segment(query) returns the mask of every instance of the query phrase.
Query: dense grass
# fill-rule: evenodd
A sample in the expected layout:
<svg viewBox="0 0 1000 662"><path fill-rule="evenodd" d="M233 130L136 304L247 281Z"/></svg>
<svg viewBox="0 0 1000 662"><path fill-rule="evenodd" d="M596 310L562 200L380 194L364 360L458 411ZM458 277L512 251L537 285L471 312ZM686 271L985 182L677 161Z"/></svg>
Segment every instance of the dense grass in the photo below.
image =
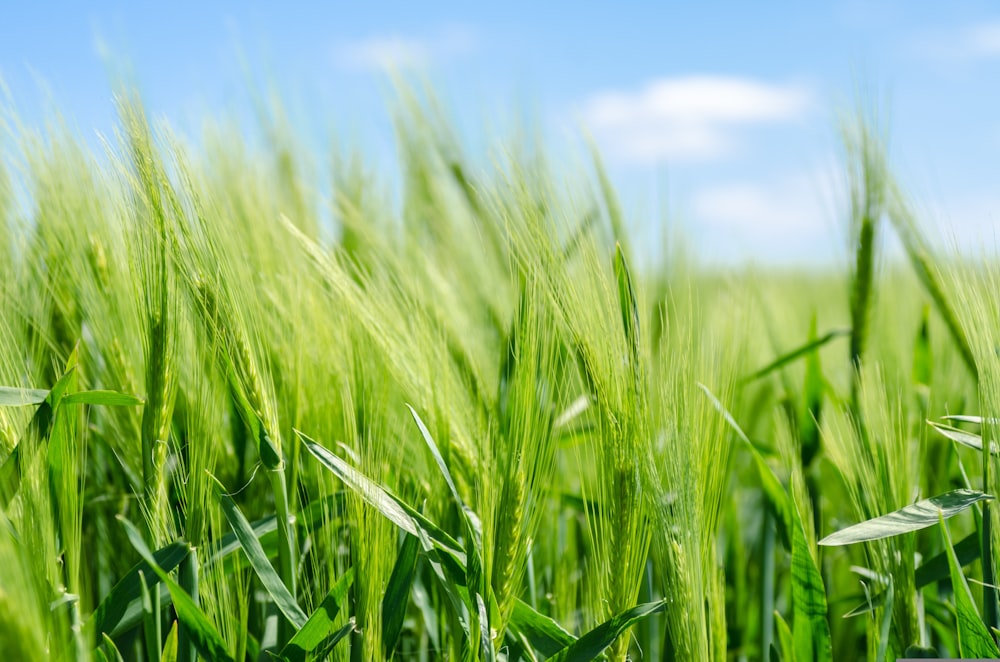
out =
<svg viewBox="0 0 1000 662"><path fill-rule="evenodd" d="M1000 406L996 262L935 251L893 175L879 126L860 117L845 128L847 199L843 273L705 270L677 243L652 261L630 228L596 151L588 168L552 167L538 146L510 141L485 159L467 156L435 105L404 88L396 111L401 197L357 157L337 158L328 197L287 125L264 118L260 144L216 124L192 143L149 121L135 98L120 98L120 132L94 155L59 124L35 131L5 115L0 205L0 649L17 659L303 659L624 660L890 659L904 654L995 655L997 510L988 506L1000 483L993 454ZM887 232L899 234L909 262L886 265L880 249Z"/></svg>

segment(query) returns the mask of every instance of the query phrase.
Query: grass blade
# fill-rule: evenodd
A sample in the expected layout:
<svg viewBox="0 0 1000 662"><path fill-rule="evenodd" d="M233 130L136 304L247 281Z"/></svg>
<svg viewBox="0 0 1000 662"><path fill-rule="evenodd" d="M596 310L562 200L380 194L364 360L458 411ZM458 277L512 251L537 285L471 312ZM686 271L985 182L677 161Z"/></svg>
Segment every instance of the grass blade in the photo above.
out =
<svg viewBox="0 0 1000 662"><path fill-rule="evenodd" d="M417 535L418 526L414 520L401 506L398 501L379 486L324 447L301 432L296 431L310 453L352 490L358 494L363 500L404 531L412 535Z"/></svg>
<svg viewBox="0 0 1000 662"><path fill-rule="evenodd" d="M354 580L354 569L352 568L341 576L316 610L311 614L306 622L285 646L281 650L281 657L292 662L305 662L309 654L321 647L332 634L336 617L347 596L347 592ZM348 625L353 626L353 619Z"/></svg>
<svg viewBox="0 0 1000 662"><path fill-rule="evenodd" d="M962 422L973 423L981 425L986 421L993 423L1000 422L1000 419L992 418L984 418L980 416L968 415L948 415L941 417L946 420L952 420Z"/></svg>
<svg viewBox="0 0 1000 662"><path fill-rule="evenodd" d="M192 640L201 654L209 659L224 662L233 662L224 641L213 624L197 606L189 595L159 566L146 546L141 534L131 522L119 516L131 544L166 586L173 601L178 620L189 629Z"/></svg>
<svg viewBox="0 0 1000 662"><path fill-rule="evenodd" d="M420 417L412 406L406 405L418 427L423 439L430 450L435 461L451 492L452 496L459 508L464 512L467 508L458 490L445 461L436 443Z"/></svg>
<svg viewBox="0 0 1000 662"><path fill-rule="evenodd" d="M827 601L823 579L810 552L798 514L795 513L792 529L792 551L791 568L793 611L793 640L797 659L819 662L832 661L831 637L828 619Z"/></svg>
<svg viewBox="0 0 1000 662"><path fill-rule="evenodd" d="M570 646L575 642L576 638L551 618L540 613L521 600L516 600L510 620L511 626L526 637L531 646L542 655L551 656Z"/></svg>
<svg viewBox="0 0 1000 662"><path fill-rule="evenodd" d="M175 620L166 638L160 657L160 662L177 662L178 656L178 625Z"/></svg>
<svg viewBox="0 0 1000 662"><path fill-rule="evenodd" d="M884 606L881 624L880 623L878 646L876 657L876 662L883 662L886 658L890 638L893 607L895 595L895 586L891 577L888 577L888 586L885 593Z"/></svg>
<svg viewBox="0 0 1000 662"><path fill-rule="evenodd" d="M801 346L779 357L759 370L744 377L742 381L747 382L753 381L763 377L796 361L811 354L838 337L850 336L850 329L835 329L828 332L819 338L812 340Z"/></svg>
<svg viewBox="0 0 1000 662"><path fill-rule="evenodd" d="M315 659L320 660L326 660L334 647L349 634L355 630L355 620L352 616L345 625L341 628L327 637L317 646Z"/></svg>
<svg viewBox="0 0 1000 662"><path fill-rule="evenodd" d="M144 404L144 400L136 396L120 392L105 390L92 390L88 391L82 391L66 395L62 398L62 402L69 404L73 403L106 406L134 406Z"/></svg>
<svg viewBox="0 0 1000 662"><path fill-rule="evenodd" d="M599 625L562 650L549 658L551 662L588 662L594 659L602 653L634 624L652 615L664 611L669 603L667 599L640 605L619 614Z"/></svg>
<svg viewBox="0 0 1000 662"><path fill-rule="evenodd" d="M104 653L106 659L113 660L116 662L125 662L119 650L114 642L107 634L103 634L102 639L103 646L107 649L108 653ZM110 654L110 659L106 656Z"/></svg>
<svg viewBox="0 0 1000 662"><path fill-rule="evenodd" d="M939 520L945 551L947 555L952 582L958 631L958 647L960 657L985 658L1000 658L1000 650L980 618L967 583L954 551L949 533L944 521L944 516L940 515Z"/></svg>
<svg viewBox="0 0 1000 662"><path fill-rule="evenodd" d="M419 541L416 536L404 533L404 539L402 547L388 582L382 604L382 624L383 649L387 659L392 657L401 633L409 601L410 592L415 575L417 555L419 548Z"/></svg>
<svg viewBox="0 0 1000 662"><path fill-rule="evenodd" d="M217 494L225 515L258 578L281 612L297 629L301 629L308 619L269 561L252 527L230 496L224 492L222 484L213 476L217 487Z"/></svg>
<svg viewBox="0 0 1000 662"><path fill-rule="evenodd" d="M781 662L797 662L797 658L795 654L795 648L793 644L793 636L791 630L786 622L779 612L775 611L774 614L775 623L778 634L778 640L780 647L780 653L778 656ZM772 642L770 653L770 659L774 661L776 648Z"/></svg>
<svg viewBox="0 0 1000 662"><path fill-rule="evenodd" d="M94 634L105 633L116 636L122 633L125 629L138 623L138 618L130 624L125 617L130 606L141 599L142 585L141 575L144 575L155 583L159 582L158 576L154 581L154 573L149 564L144 560L133 566L102 601L87 623L86 628L93 628ZM170 572L180 564L189 552L189 545L175 541L152 554L154 562L166 572Z"/></svg>
<svg viewBox="0 0 1000 662"><path fill-rule="evenodd" d="M931 421L926 422L943 436L959 444L976 450L982 452L983 450L983 441L981 435L969 432L952 426ZM993 455L1000 455L1000 449L995 442L991 442L990 447L990 453Z"/></svg>
<svg viewBox="0 0 1000 662"><path fill-rule="evenodd" d="M25 389L13 387L0 387L0 406L16 406L37 405L43 403L49 395L49 391L41 389Z"/></svg>
<svg viewBox="0 0 1000 662"><path fill-rule="evenodd" d="M368 478L318 443L300 431L295 431L309 452L325 467L333 473L346 485L357 493L363 500L404 531L416 536L421 531L433 543L433 547L442 552L441 561L450 572L458 571L462 573L461 581L463 586L465 567L458 550L463 547L448 534L413 508Z"/></svg>
<svg viewBox="0 0 1000 662"><path fill-rule="evenodd" d="M153 590L156 596L155 607L154 600L151 596L145 573L140 571L139 576L140 581L143 622L143 636L148 662L159 662L161 653L161 627L158 578Z"/></svg>
<svg viewBox="0 0 1000 662"><path fill-rule="evenodd" d="M436 443L425 425L413 407L406 404L420 432L451 492L453 498L462 513L468 540L465 546L466 556L466 585L470 591L470 600L467 605L475 620L487 619L479 622L480 646L483 659L492 660L494 656L490 625L490 613L485 607L486 601L483 597L489 594L483 569L482 526L478 517L465 503L459 493L445 461Z"/></svg>
<svg viewBox="0 0 1000 662"><path fill-rule="evenodd" d="M833 546L846 545L890 537L926 528L935 524L939 517L948 518L965 510L979 502L992 499L992 496L975 490L958 489L916 503L891 513L853 525L830 535L819 541L818 545Z"/></svg>

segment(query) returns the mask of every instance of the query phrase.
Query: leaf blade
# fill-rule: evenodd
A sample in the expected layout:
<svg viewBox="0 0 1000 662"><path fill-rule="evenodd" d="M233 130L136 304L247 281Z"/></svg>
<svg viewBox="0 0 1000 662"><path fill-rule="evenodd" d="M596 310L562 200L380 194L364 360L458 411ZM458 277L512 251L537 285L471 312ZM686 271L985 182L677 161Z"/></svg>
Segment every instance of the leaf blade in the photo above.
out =
<svg viewBox="0 0 1000 662"><path fill-rule="evenodd" d="M636 623L654 614L665 610L669 603L668 599L642 604L625 611L604 622L582 636L574 642L551 657L549 662L589 662L602 653L629 628Z"/></svg>
<svg viewBox="0 0 1000 662"><path fill-rule="evenodd" d="M939 519L945 551L948 559L955 603L959 653L960 657L996 658L1000 657L1000 650L980 618L964 575L956 557L943 515Z"/></svg>
<svg viewBox="0 0 1000 662"><path fill-rule="evenodd" d="M134 395L108 390L90 390L88 391L81 391L66 395L62 399L62 403L73 404L84 404L104 406L135 406L144 404L144 400Z"/></svg>
<svg viewBox="0 0 1000 662"><path fill-rule="evenodd" d="M166 586L173 600L174 608L178 618L190 631L191 639L201 654L210 659L225 662L234 662L229 652L225 643L215 627L204 613L195 604L191 598L156 562L135 526L125 518L119 517L131 544Z"/></svg>
<svg viewBox="0 0 1000 662"><path fill-rule="evenodd" d="M210 474L217 486L217 496L222 506L225 516L237 537L255 573L281 612L297 629L301 629L308 619L291 594L268 559L259 540L250 524L231 497L223 491L221 483Z"/></svg>
<svg viewBox="0 0 1000 662"><path fill-rule="evenodd" d="M333 634L334 621L343 604L354 578L354 571L352 567L340 577L319 606L309 617L307 621L282 649L280 655L291 662L303 662L307 659L308 655L322 645L324 641Z"/></svg>
<svg viewBox="0 0 1000 662"><path fill-rule="evenodd" d="M49 390L41 389L30 389L0 386L0 406L18 406L37 405L45 402L49 394Z"/></svg>
<svg viewBox="0 0 1000 662"><path fill-rule="evenodd" d="M992 499L992 496L975 490L958 489L915 503L888 514L858 523L829 535L817 543L823 546L839 546L880 539L924 529L934 525L937 521L939 514L946 519L967 509L978 502Z"/></svg>

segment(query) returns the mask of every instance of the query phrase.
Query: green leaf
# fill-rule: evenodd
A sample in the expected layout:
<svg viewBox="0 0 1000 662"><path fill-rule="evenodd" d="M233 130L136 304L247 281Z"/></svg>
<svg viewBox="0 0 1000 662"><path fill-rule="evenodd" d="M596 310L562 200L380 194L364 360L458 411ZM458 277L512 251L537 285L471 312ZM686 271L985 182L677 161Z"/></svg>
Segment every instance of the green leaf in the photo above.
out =
<svg viewBox="0 0 1000 662"><path fill-rule="evenodd" d="M383 650L387 659L391 658L402 630L416 567L416 562L419 549L419 541L416 536L404 533L403 544L396 562L391 573L382 603L382 638Z"/></svg>
<svg viewBox="0 0 1000 662"><path fill-rule="evenodd" d="M457 550L464 549L457 541L416 510L348 464L340 458L299 430L295 430L296 434L314 457L367 503L405 532L415 535L421 530L432 541L434 547L443 553L441 559L449 571L460 570L464 574L465 568Z"/></svg>
<svg viewBox="0 0 1000 662"><path fill-rule="evenodd" d="M386 490L375 483L324 447L316 442L300 431L296 430L296 434L300 437L309 452L346 485L367 503L404 531L416 536L418 527L416 522L400 504L398 499L391 496Z"/></svg>
<svg viewBox="0 0 1000 662"><path fill-rule="evenodd" d="M509 625L525 636L535 650L546 656L551 656L573 644L577 639L554 620L538 612L519 598L514 605L510 619Z"/></svg>
<svg viewBox="0 0 1000 662"><path fill-rule="evenodd" d="M753 373L744 377L742 381L747 382L753 381L763 377L801 358L808 356L834 339L850 335L850 329L833 329L817 339L812 339L803 345L781 356Z"/></svg>
<svg viewBox="0 0 1000 662"><path fill-rule="evenodd" d="M406 405L418 427L423 439L430 450L435 461L451 492L452 496L460 510L465 510L466 506L458 491L455 483L444 459L439 449L422 420L413 407L408 404Z"/></svg>
<svg viewBox="0 0 1000 662"><path fill-rule="evenodd" d="M958 638L959 657L996 658L1000 657L1000 650L980 618L967 583L954 552L949 532L944 521L944 514L939 514L939 520L943 541L948 558L955 603Z"/></svg>
<svg viewBox="0 0 1000 662"><path fill-rule="evenodd" d="M313 501L296 513L296 524L305 536L315 534L321 526L328 523L324 521L325 513L338 512L342 511L345 492L341 491ZM208 568L217 563L224 563L224 572L228 574L234 571L233 554L242 549L239 541L234 532L230 531L209 547L208 559L203 564L202 568ZM255 535L259 540L269 560L278 557L278 548L277 519L273 514L250 523Z"/></svg>
<svg viewBox="0 0 1000 662"><path fill-rule="evenodd" d="M161 653L160 662L176 662L178 651L178 628L177 621L174 622L167 636Z"/></svg>
<svg viewBox="0 0 1000 662"><path fill-rule="evenodd" d="M159 662L161 651L161 615L159 599L159 579L157 578L153 589L157 597L155 607L147 582L145 573L141 570L139 574L143 623L143 636L147 657L150 662Z"/></svg>
<svg viewBox="0 0 1000 662"><path fill-rule="evenodd" d="M835 546L852 544L895 536L926 528L936 523L939 517L948 518L967 509L976 503L994 498L992 496L975 490L957 489L905 507L892 513L859 523L836 532L819 541L818 545Z"/></svg>
<svg viewBox="0 0 1000 662"><path fill-rule="evenodd" d="M582 636L574 642L549 658L550 662L587 662L594 659L604 651L634 624L654 614L665 610L669 603L668 599L642 604L632 608L613 617Z"/></svg>
<svg viewBox="0 0 1000 662"><path fill-rule="evenodd" d="M266 543L272 552L269 557L277 555L277 518L272 515L250 523L255 536L261 541L262 548ZM217 544L211 547L210 554L203 567L209 567L216 563L226 561L234 553L242 547L235 533L229 532L221 538Z"/></svg>
<svg viewBox="0 0 1000 662"><path fill-rule="evenodd" d="M25 389L13 387L0 387L0 406L15 406L38 405L45 401L49 394L49 390L39 389Z"/></svg>
<svg viewBox="0 0 1000 662"><path fill-rule="evenodd" d="M985 419L981 416L967 415L947 415L942 417L943 419L977 424L982 425L986 421L993 423L997 423L1000 419L994 418Z"/></svg>
<svg viewBox="0 0 1000 662"><path fill-rule="evenodd" d="M797 660L810 660L818 662L832 661L831 637L828 620L828 613L825 589L822 577L811 554L798 513L793 508L791 570L793 609L793 639Z"/></svg>
<svg viewBox="0 0 1000 662"><path fill-rule="evenodd" d="M884 605L886 600L887 595L884 591L877 594L873 597L867 597L865 602L850 610L841 617L846 619L869 613Z"/></svg>
<svg viewBox="0 0 1000 662"><path fill-rule="evenodd" d="M86 627L93 627L95 633L106 633L116 637L138 623L141 616L141 585L140 572L155 583L159 583L159 578L153 579L153 572L149 564L144 560L133 566L102 601L89 620ZM167 545L153 553L153 558L158 566L168 573L178 566L189 553L189 546L178 541ZM134 619L128 617L129 607L133 607Z"/></svg>
<svg viewBox="0 0 1000 662"><path fill-rule="evenodd" d="M316 647L315 660L326 660L334 647L343 639L355 629L355 618L351 617L345 625L335 632L327 637Z"/></svg>
<svg viewBox="0 0 1000 662"><path fill-rule="evenodd" d="M797 662L792 632L787 623L777 610L774 613L776 627L778 634L778 640L780 647L780 652L781 662Z"/></svg>
<svg viewBox="0 0 1000 662"><path fill-rule="evenodd" d="M981 436L952 426L931 421L926 422L943 436L957 443L982 452L983 450L983 441ZM1000 455L1000 449L995 442L991 442L990 447L990 451L992 455Z"/></svg>
<svg viewBox="0 0 1000 662"><path fill-rule="evenodd" d="M52 388L48 391L29 422L28 430L0 467L0 507L5 507L20 489L21 467L31 460L39 443L49 438L54 424L56 411L65 391L72 390L77 364L77 351L75 347L68 359L63 373Z"/></svg>
<svg viewBox="0 0 1000 662"><path fill-rule="evenodd" d="M142 538L140 533L131 522L120 516L118 516L132 545L166 586L171 596L178 619L188 629L193 642L201 654L209 659L224 662L232 662L232 657L228 651L225 643L214 626L204 613L197 607L190 596L161 568L157 564Z"/></svg>
<svg viewBox="0 0 1000 662"><path fill-rule="evenodd" d="M948 552L943 551L921 564L915 571L915 587L919 589L945 578L950 578ZM955 545L953 551L962 567L967 565L979 559L981 550L977 533L973 532L964 538Z"/></svg>
<svg viewBox="0 0 1000 662"><path fill-rule="evenodd" d="M884 662L889 646L894 598L895 587L891 575L888 579L888 587L885 592L884 607L879 632L879 637L876 658L876 662Z"/></svg>
<svg viewBox="0 0 1000 662"><path fill-rule="evenodd" d="M473 618L479 621L479 633L481 654L484 660L492 660L494 656L489 617L489 612L485 607L483 596L488 594L483 566L482 525L477 515L465 503L459 493L446 463L436 443L422 420L413 407L406 404L419 430L450 490L454 499L462 514L468 540L465 546L466 556L466 584L470 592L470 600L466 603Z"/></svg>
<svg viewBox="0 0 1000 662"><path fill-rule="evenodd" d="M468 593L460 589L467 584L469 569L457 550L463 548L454 539L414 509L372 481L303 433L295 429L297 435L310 453L367 503L376 509L385 517L409 534L417 536L431 568L452 605L464 633L471 640L474 632L478 636L478 628L472 629L469 624L471 605Z"/></svg>
<svg viewBox="0 0 1000 662"><path fill-rule="evenodd" d="M634 364L638 362L640 342L639 309L636 294L624 254L620 243L616 243L614 262L614 268L618 285L619 303L621 311L624 332L629 346Z"/></svg>
<svg viewBox="0 0 1000 662"><path fill-rule="evenodd" d="M110 660L114 660L116 662L124 662L124 659L113 640L105 633L102 637L104 646L107 650L109 652L105 654L105 657ZM107 658L108 654L110 654L111 658Z"/></svg>
<svg viewBox="0 0 1000 662"><path fill-rule="evenodd" d="M134 406L143 404L144 400L136 396L109 390L91 390L89 391L82 391L66 395L62 398L62 402L68 404L83 404L105 406Z"/></svg>
<svg viewBox="0 0 1000 662"><path fill-rule="evenodd" d="M217 486L217 494L226 517L238 539L254 571L282 614L299 630L308 619L269 561L252 527L230 496L224 492L222 484L210 474Z"/></svg>
<svg viewBox="0 0 1000 662"><path fill-rule="evenodd" d="M354 579L354 569L352 568L340 577L321 604L310 616L302 627L283 648L280 653L281 657L292 662L305 662L309 654L322 646L325 640L334 635L334 622L347 595L348 590ZM349 624L353 626L353 618Z"/></svg>

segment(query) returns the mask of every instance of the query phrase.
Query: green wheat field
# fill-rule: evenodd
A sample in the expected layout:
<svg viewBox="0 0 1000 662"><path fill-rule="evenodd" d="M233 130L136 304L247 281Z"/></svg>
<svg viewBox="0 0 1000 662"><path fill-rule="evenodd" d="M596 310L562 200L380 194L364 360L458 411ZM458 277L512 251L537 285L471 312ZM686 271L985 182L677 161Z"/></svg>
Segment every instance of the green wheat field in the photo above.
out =
<svg viewBox="0 0 1000 662"><path fill-rule="evenodd" d="M252 141L221 120L192 140L149 118L135 95L120 93L118 130L95 147L56 120L37 130L4 113L0 183L0 649L7 660L558 660L813 661L915 657L997 657L1000 523L992 500L1000 488L1000 264L986 251L970 256L933 237L892 170L878 123L862 112L843 123L841 163L849 204L840 217L844 269L791 270L707 267L671 236L651 260L640 219L626 218L596 150L575 164L548 158L540 141L499 138L489 154L468 154L445 114L426 95L401 85L394 103L397 183L357 154L335 159L326 196L317 193L313 149L302 146L279 112L261 113L261 140ZM895 237L904 249L900 260L887 257L884 242Z"/></svg>

